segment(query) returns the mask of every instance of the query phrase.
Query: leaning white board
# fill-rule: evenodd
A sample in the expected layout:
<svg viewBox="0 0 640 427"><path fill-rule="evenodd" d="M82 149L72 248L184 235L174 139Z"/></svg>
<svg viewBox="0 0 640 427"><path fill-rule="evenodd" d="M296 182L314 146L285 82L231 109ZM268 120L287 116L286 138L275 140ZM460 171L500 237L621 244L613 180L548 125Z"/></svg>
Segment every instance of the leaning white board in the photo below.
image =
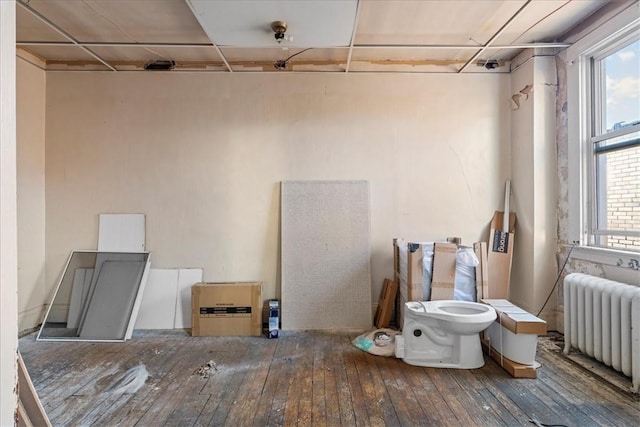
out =
<svg viewBox="0 0 640 427"><path fill-rule="evenodd" d="M178 276L177 297L175 304L175 318L173 327L176 329L188 328L192 328L191 303L191 288L194 284L202 282L203 278L203 269L197 268L180 268Z"/></svg>
<svg viewBox="0 0 640 427"><path fill-rule="evenodd" d="M372 327L370 271L370 250L369 189L367 181L284 181L281 186L281 234L282 328L290 330L313 329L366 329Z"/></svg>
<svg viewBox="0 0 640 427"><path fill-rule="evenodd" d="M158 269L150 268L148 277L135 323L134 329L173 329L178 279L178 269Z"/></svg>
<svg viewBox="0 0 640 427"><path fill-rule="evenodd" d="M145 214L99 214L98 252L143 252L145 244Z"/></svg>

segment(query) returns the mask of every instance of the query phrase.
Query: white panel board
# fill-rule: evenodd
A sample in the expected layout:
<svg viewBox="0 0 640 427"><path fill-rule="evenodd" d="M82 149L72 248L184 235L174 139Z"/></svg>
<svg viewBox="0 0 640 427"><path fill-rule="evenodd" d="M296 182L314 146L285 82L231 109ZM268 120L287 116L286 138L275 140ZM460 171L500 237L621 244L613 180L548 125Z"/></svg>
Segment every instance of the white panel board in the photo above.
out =
<svg viewBox="0 0 640 427"><path fill-rule="evenodd" d="M188 269L180 268L179 270L177 292L177 299L175 303L175 319L173 327L176 329L191 328L192 324L191 311L191 288L193 284L202 282L203 276L203 269Z"/></svg>
<svg viewBox="0 0 640 427"><path fill-rule="evenodd" d="M150 269L134 328L137 329L173 329L176 304L176 298L178 285L179 269L154 269Z"/></svg>
<svg viewBox="0 0 640 427"><path fill-rule="evenodd" d="M354 0L334 0L330 1L320 0L291 1L269 0L230 1L188 0L195 16L211 41L220 46L266 47L322 47L349 46L354 27L358 2ZM291 37L284 40L280 46L274 37L274 33L270 27L271 21L284 20L289 24L286 35Z"/></svg>
<svg viewBox="0 0 640 427"><path fill-rule="evenodd" d="M305 329L366 329L372 327L371 310L370 261L369 189L367 181L288 181L282 183L281 192L282 300L282 329L296 330Z"/></svg>
<svg viewBox="0 0 640 427"><path fill-rule="evenodd" d="M98 252L140 252L144 251L145 239L145 214L99 214L99 221Z"/></svg>

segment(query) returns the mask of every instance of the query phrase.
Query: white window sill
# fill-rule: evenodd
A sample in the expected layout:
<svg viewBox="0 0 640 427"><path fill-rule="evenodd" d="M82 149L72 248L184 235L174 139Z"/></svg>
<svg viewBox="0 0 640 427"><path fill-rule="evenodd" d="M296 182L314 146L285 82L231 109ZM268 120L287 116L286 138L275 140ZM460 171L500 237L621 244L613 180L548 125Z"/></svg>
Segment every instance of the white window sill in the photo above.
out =
<svg viewBox="0 0 640 427"><path fill-rule="evenodd" d="M571 253L571 258L578 259L595 263L631 269L640 271L640 252L618 250L598 247L584 246L575 246Z"/></svg>

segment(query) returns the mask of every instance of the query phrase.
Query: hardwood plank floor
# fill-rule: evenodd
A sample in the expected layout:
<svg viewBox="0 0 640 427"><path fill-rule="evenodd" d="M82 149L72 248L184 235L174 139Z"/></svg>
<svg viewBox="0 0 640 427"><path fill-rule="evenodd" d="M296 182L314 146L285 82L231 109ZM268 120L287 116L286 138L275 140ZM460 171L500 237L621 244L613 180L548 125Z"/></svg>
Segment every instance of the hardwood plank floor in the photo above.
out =
<svg viewBox="0 0 640 427"><path fill-rule="evenodd" d="M418 426L531 426L533 422L571 426L640 426L640 398L605 382L563 356L550 338L541 337L536 359L541 363L537 379L513 379L488 356L484 367L473 370L436 369L411 366L398 359L375 356L361 351L350 343L356 333L324 331L282 332L280 338L270 340L263 337L192 337L184 330L157 331L135 331L133 339L125 343L35 342L35 333L21 338L19 348L44 407L54 426L205 426L278 426ZM133 372L134 379L147 380L137 384L124 374Z"/></svg>

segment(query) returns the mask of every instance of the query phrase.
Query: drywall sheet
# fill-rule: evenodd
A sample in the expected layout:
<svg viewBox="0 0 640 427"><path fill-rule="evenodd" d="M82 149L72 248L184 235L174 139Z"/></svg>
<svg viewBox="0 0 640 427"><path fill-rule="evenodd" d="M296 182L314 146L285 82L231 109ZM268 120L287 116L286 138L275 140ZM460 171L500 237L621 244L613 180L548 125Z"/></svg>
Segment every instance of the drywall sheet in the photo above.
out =
<svg viewBox="0 0 640 427"><path fill-rule="evenodd" d="M191 287L195 284L203 281L203 270L198 268L180 268L178 276L177 295L177 299L175 303L175 318L173 327L177 329L188 328L192 328L191 297Z"/></svg>
<svg viewBox="0 0 640 427"><path fill-rule="evenodd" d="M100 269L96 268L97 278L90 292L88 304L79 327L78 336L84 339L112 339L116 337L124 340L139 288L130 284L140 284L146 265L144 261L108 261L101 262Z"/></svg>
<svg viewBox="0 0 640 427"><path fill-rule="evenodd" d="M98 252L140 252L144 251L145 239L145 218L144 214L99 214L99 221Z"/></svg>
<svg viewBox="0 0 640 427"><path fill-rule="evenodd" d="M284 181L281 186L281 241L282 299L282 327L289 330L312 329L366 329L372 326L372 314L370 272L370 230L368 181Z"/></svg>
<svg viewBox="0 0 640 427"><path fill-rule="evenodd" d="M178 281L179 269L154 269L150 269L134 328L137 329L173 329Z"/></svg>

